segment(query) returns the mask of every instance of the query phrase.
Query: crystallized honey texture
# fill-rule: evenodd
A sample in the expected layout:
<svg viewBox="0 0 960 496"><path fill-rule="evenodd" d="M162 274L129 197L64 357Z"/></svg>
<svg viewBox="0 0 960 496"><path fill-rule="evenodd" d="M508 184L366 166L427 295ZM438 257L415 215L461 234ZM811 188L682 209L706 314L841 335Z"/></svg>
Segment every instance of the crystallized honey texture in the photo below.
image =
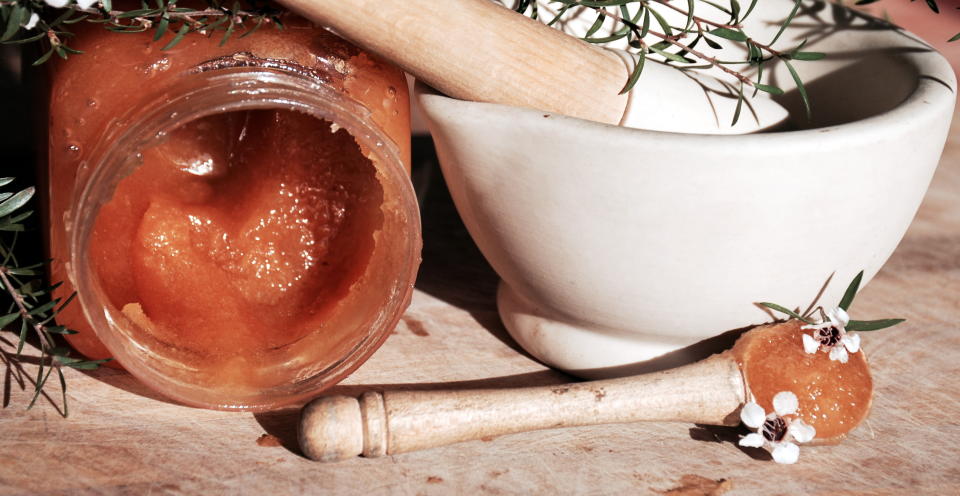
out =
<svg viewBox="0 0 960 496"><path fill-rule="evenodd" d="M239 357L253 361L261 353L293 343L322 326L326 316L363 273L374 249L373 232L380 228L383 194L373 164L361 153L352 136L342 130L332 133L330 123L289 110L254 110L209 116L176 129L159 145L143 151L143 164L119 184L111 201L102 208L95 223L90 256L112 305L159 341L201 359L205 368Z"/></svg>
<svg viewBox="0 0 960 496"><path fill-rule="evenodd" d="M851 353L847 363L830 360L828 354L820 351L809 355L803 350L802 335L811 331L801 329L802 323L793 320L784 323L753 329L738 342L734 349L749 390L756 398L756 402L768 412L773 411L772 398L780 391L791 391L797 396L799 403L797 415L816 428L816 441L832 441L844 435L856 427L868 415L872 399L872 381L864 352Z"/></svg>

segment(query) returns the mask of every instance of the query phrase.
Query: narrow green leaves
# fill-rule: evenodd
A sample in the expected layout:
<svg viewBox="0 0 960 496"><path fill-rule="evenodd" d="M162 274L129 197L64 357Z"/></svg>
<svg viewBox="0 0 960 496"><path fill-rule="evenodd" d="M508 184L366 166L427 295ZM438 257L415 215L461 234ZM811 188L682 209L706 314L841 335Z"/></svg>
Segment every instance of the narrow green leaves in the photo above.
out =
<svg viewBox="0 0 960 496"><path fill-rule="evenodd" d="M784 56L790 59L802 61L813 61L820 60L826 57L826 53L816 52L793 52Z"/></svg>
<svg viewBox="0 0 960 496"><path fill-rule="evenodd" d="M861 284L864 272L861 270L854 278L848 286L838 306L846 312L852 304Z"/></svg>
<svg viewBox="0 0 960 496"><path fill-rule="evenodd" d="M780 88L775 86L757 83L754 83L754 87L758 90L774 95L781 95L785 92Z"/></svg>
<svg viewBox="0 0 960 496"><path fill-rule="evenodd" d="M16 210L23 206L32 198L35 193L35 187L29 187L16 193L0 203L0 218L5 217L11 214Z"/></svg>
<svg viewBox="0 0 960 496"><path fill-rule="evenodd" d="M0 315L0 331L7 330L17 333L16 352L12 353L0 349L0 353L9 366L16 361L21 368L27 363L22 355L31 333L37 338L39 352L35 362L37 369L33 385L33 394L27 408L31 408L44 393L44 388L55 370L59 380L63 399L63 416L68 415L65 377L62 371L63 366L87 370L96 368L102 361L92 361L69 357L70 350L66 347L57 345L58 336L76 333L65 326L58 325L53 321L57 314L76 297L75 292L65 299L53 298L52 293L61 283L46 286L42 281L43 268L49 261L30 264L21 264L16 254L18 235L24 228L23 222L33 213L24 208L35 194L35 188L31 187L15 192L0 191L0 289L7 298L8 306ZM1 177L0 187L7 187L15 183L11 177ZM50 52L77 53L63 46L55 46Z"/></svg>
<svg viewBox="0 0 960 496"><path fill-rule="evenodd" d="M768 302L760 302L759 305L769 308L778 312L783 313L808 324L812 324L812 321L802 316L796 312L777 304Z"/></svg>
<svg viewBox="0 0 960 496"><path fill-rule="evenodd" d="M844 328L848 331L871 331L883 329L897 325L905 321L905 319L894 318L868 321L850 320ZM854 278L848 286L838 306L845 311L849 309L856 295L862 281L864 271L860 271ZM812 325L813 322L793 311L780 305L766 302L758 303L758 304L776 311L780 312Z"/></svg>
<svg viewBox="0 0 960 496"><path fill-rule="evenodd" d="M783 61L796 85L797 89L805 108L807 119L811 119L812 115L809 98L804 85L801 79L791 63L785 59Z"/></svg>
<svg viewBox="0 0 960 496"><path fill-rule="evenodd" d="M724 28L717 28L708 32L715 36L716 36L730 40L740 42L746 42L748 39L747 35L741 31Z"/></svg>
<svg viewBox="0 0 960 496"><path fill-rule="evenodd" d="M793 8L770 43L771 46L775 44L780 37L785 31L796 15L803 0L796 0Z"/></svg>
<svg viewBox="0 0 960 496"><path fill-rule="evenodd" d="M26 4L17 4L12 7L4 30L2 36L0 36L0 42L5 42L11 39L20 29L21 25L29 19L30 15L30 11Z"/></svg>
<svg viewBox="0 0 960 496"><path fill-rule="evenodd" d="M186 34L190 31L190 26L184 22L179 29L173 39L172 39L165 45L160 49L164 51L171 49L181 42Z"/></svg>
<svg viewBox="0 0 960 496"><path fill-rule="evenodd" d="M624 94L630 91L636 84L642 72L645 63L646 55L645 51L640 51L638 54L635 65L626 84L619 94Z"/></svg>
<svg viewBox="0 0 960 496"><path fill-rule="evenodd" d="M742 106L744 101L743 82L741 81L738 88L738 99L733 118L730 126L735 126L739 119L742 110Z"/></svg>
<svg viewBox="0 0 960 496"><path fill-rule="evenodd" d="M847 331L858 331L863 332L879 330L894 326L903 322L905 322L905 319L881 319L883 320L863 321L852 320L845 326Z"/></svg>

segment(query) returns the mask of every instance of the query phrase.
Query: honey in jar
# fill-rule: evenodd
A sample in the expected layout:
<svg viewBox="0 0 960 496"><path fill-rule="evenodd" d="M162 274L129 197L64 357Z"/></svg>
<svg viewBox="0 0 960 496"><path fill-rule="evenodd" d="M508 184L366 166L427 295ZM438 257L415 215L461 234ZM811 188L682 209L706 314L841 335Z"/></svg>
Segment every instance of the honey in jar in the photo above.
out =
<svg viewBox="0 0 960 496"><path fill-rule="evenodd" d="M181 403L221 409L267 409L302 400L342 379L378 348L408 304L419 260L420 239L418 211L409 178L409 114L405 80L399 70L303 20L289 19L284 30L263 29L220 46L220 37L191 33L171 50L160 50L168 40L153 41L153 33L116 34L95 25L80 26L72 46L85 52L49 67L49 237L54 280L63 280L60 297L77 290L79 303L67 307L58 319L79 333L69 337L70 344L89 358L113 357L140 380Z"/></svg>

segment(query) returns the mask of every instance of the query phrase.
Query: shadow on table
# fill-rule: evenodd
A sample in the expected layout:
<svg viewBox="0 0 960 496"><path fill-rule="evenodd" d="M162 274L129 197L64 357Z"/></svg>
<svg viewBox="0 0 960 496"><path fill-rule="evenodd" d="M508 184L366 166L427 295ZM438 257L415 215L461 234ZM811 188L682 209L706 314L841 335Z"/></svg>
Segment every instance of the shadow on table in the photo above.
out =
<svg viewBox="0 0 960 496"><path fill-rule="evenodd" d="M499 279L473 241L458 214L442 177L431 138L420 136L413 139L413 175L422 217L423 245L422 261L415 288L455 307L465 310L485 329L516 352L535 360L510 337L500 320L496 306L496 292Z"/></svg>

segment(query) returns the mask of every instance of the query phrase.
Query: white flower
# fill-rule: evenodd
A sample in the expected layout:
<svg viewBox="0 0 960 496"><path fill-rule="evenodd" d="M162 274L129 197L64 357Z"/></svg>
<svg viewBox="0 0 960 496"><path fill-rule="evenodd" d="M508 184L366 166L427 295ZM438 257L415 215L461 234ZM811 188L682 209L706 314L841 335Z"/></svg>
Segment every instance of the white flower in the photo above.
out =
<svg viewBox="0 0 960 496"><path fill-rule="evenodd" d="M802 338L805 352L811 354L821 350L829 353L830 359L844 363L848 362L848 353L856 353L860 348L860 336L846 331L845 327L849 322L849 315L841 308L834 308L825 312L821 309L826 319L821 318L814 324L802 326L802 329L810 329L814 331L811 335L804 334Z"/></svg>
<svg viewBox="0 0 960 496"><path fill-rule="evenodd" d="M39 20L39 15L36 13L31 13L31 15L27 22L22 25L27 30L33 29L36 25Z"/></svg>
<svg viewBox="0 0 960 496"><path fill-rule="evenodd" d="M794 393L784 391L776 394L773 399L774 413L766 414L762 407L753 401L747 402L741 410L741 419L743 423L758 432L749 434L740 439L739 445L746 447L769 447L775 463L792 464L798 460L799 448L792 440L798 443L806 443L813 439L816 433L815 428L796 416L798 405L798 399Z"/></svg>
<svg viewBox="0 0 960 496"><path fill-rule="evenodd" d="M54 8L63 8L67 6L70 2L70 0L44 0L48 5Z"/></svg>
<svg viewBox="0 0 960 496"><path fill-rule="evenodd" d="M76 0L77 5L82 9L86 9L91 7L99 1L100 0Z"/></svg>

